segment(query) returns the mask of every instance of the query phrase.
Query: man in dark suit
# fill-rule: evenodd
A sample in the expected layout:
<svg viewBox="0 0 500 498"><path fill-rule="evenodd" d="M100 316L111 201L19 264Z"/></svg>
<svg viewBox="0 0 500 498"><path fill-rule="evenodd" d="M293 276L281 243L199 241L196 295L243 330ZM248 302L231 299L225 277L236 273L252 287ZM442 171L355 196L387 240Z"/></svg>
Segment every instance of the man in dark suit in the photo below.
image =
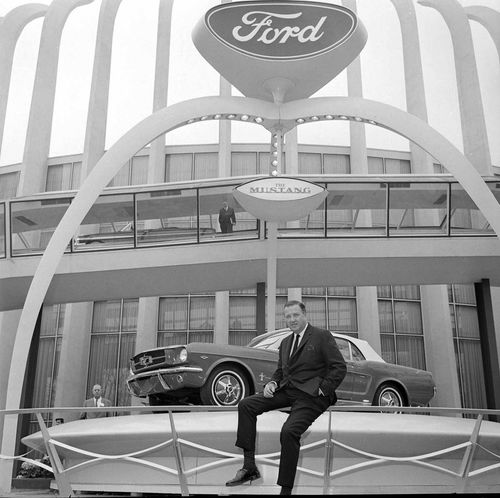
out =
<svg viewBox="0 0 500 498"><path fill-rule="evenodd" d="M90 399L85 400L83 406L86 407L108 407L112 405L110 400L101 396L102 389L100 384L94 385L92 391L93 395ZM110 415L110 412L83 412L80 417L80 419L85 419L107 417Z"/></svg>
<svg viewBox="0 0 500 498"><path fill-rule="evenodd" d="M293 332L283 340L279 348L279 360L271 381L265 385L263 392L243 399L238 406L238 425L236 445L244 450L243 468L238 471L235 477L225 484L232 487L261 477L255 463L255 445L257 416L265 412L291 406L291 411L281 430L280 438L281 444L280 464L277 484L281 486L281 494L291 494L295 477L300 448L300 438L307 429L328 407L336 402L336 389L345 377L347 370L346 364L334 339L329 331L313 327L308 323L304 303L297 301L290 301L285 304L284 315L287 325Z"/></svg>
<svg viewBox="0 0 500 498"><path fill-rule="evenodd" d="M234 209L228 206L228 203L224 201L223 206L220 210L218 219L222 233L229 233L233 231L233 227L236 223L236 219Z"/></svg>

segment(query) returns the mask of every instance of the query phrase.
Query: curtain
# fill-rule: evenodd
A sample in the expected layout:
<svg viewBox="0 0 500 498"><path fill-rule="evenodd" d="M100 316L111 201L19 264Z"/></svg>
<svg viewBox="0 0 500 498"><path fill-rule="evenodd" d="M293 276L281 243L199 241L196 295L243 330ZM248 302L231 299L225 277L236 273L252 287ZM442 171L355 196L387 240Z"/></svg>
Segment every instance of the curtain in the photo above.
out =
<svg viewBox="0 0 500 498"><path fill-rule="evenodd" d="M311 324L323 328L327 328L326 313L326 301L324 297L303 297L303 303L305 304L308 318Z"/></svg>
<svg viewBox="0 0 500 498"><path fill-rule="evenodd" d="M131 185L139 185L148 183L148 172L149 156L137 156L132 158Z"/></svg>
<svg viewBox="0 0 500 498"><path fill-rule="evenodd" d="M246 346L256 335L256 330L250 331L234 331L229 330L229 345Z"/></svg>
<svg viewBox="0 0 500 498"><path fill-rule="evenodd" d="M479 328L477 312L477 308L470 306L462 306L456 305L455 308L456 317L455 320L456 334L458 337L479 338Z"/></svg>
<svg viewBox="0 0 500 498"><path fill-rule="evenodd" d="M92 335L90 347L89 376L87 386L88 392L87 396L89 396L93 385L98 384L102 385L102 396L108 398L114 403L116 398L115 394L118 383L118 369L117 364L118 358L119 334L110 334Z"/></svg>
<svg viewBox="0 0 500 498"><path fill-rule="evenodd" d="M194 179L214 178L218 177L218 154L214 152L215 153L195 153L194 164Z"/></svg>
<svg viewBox="0 0 500 498"><path fill-rule="evenodd" d="M299 166L298 164L299 173L306 174L322 174L321 159L321 154L317 153L299 153L298 158Z"/></svg>
<svg viewBox="0 0 500 498"><path fill-rule="evenodd" d="M425 361L425 356L423 336L416 337L414 336L410 336L396 335L397 355L397 359L396 364L425 370L426 366Z"/></svg>
<svg viewBox="0 0 500 498"><path fill-rule="evenodd" d="M257 173L257 153L253 152L233 152L231 155L231 176L253 175Z"/></svg>
<svg viewBox="0 0 500 498"><path fill-rule="evenodd" d="M187 330L188 326L187 321L188 299L187 297L166 297L160 298L159 305L159 330Z"/></svg>
<svg viewBox="0 0 500 498"><path fill-rule="evenodd" d="M81 169L82 163L80 162L75 162L74 164L73 162L73 167L71 185L71 189L74 190L79 189L81 182Z"/></svg>
<svg viewBox="0 0 500 498"><path fill-rule="evenodd" d="M399 334L422 334L423 332L420 303L394 301L395 328L395 332Z"/></svg>
<svg viewBox="0 0 500 498"><path fill-rule="evenodd" d="M475 290L474 285L460 284L454 284L453 287L454 302L464 304L470 304L475 305L476 303ZM453 296L450 300L451 301L453 300Z"/></svg>
<svg viewBox="0 0 500 498"><path fill-rule="evenodd" d="M94 308L92 328L92 334L119 331L120 323L121 301L117 300L115 301L100 301L94 303Z"/></svg>
<svg viewBox="0 0 500 498"><path fill-rule="evenodd" d="M189 330L205 330L209 329L213 331L215 315L215 297L213 296L205 297L191 297L189 319Z"/></svg>
<svg viewBox="0 0 500 498"><path fill-rule="evenodd" d="M16 197L19 178L20 173L17 172L10 173L0 174L0 200Z"/></svg>
<svg viewBox="0 0 500 498"><path fill-rule="evenodd" d="M469 340L455 340L455 349L457 357L457 365L459 369L459 379L461 388L462 402L464 408L483 408L487 405L486 398L483 363L479 341Z"/></svg>
<svg viewBox="0 0 500 498"><path fill-rule="evenodd" d="M169 154L166 156L165 177L165 182L172 182L190 180L192 179L192 169L193 155L190 153L185 153L183 154Z"/></svg>
<svg viewBox="0 0 500 498"><path fill-rule="evenodd" d="M129 375L130 359L135 353L136 334L134 333L121 334L120 353L118 367L118 385L116 405L119 406L129 406L131 403L131 397L126 386L126 379Z"/></svg>
<svg viewBox="0 0 500 498"><path fill-rule="evenodd" d="M377 157L370 157L369 155L368 160L368 170L369 174L382 174L384 173L384 169L383 158Z"/></svg>
<svg viewBox="0 0 500 498"><path fill-rule="evenodd" d="M420 289L418 285L393 285L392 288L394 298L404 299L419 300L420 298Z"/></svg>
<svg viewBox="0 0 500 498"><path fill-rule="evenodd" d="M385 174L411 174L411 165L409 160L405 160L386 158L385 161Z"/></svg>
<svg viewBox="0 0 500 498"><path fill-rule="evenodd" d="M73 167L72 163L61 164L48 166L47 170L46 185L46 191L52 191L69 190L74 189L72 180L73 174Z"/></svg>
<svg viewBox="0 0 500 498"><path fill-rule="evenodd" d="M394 335L390 334L385 334L381 333L380 337L381 341L381 355L383 359L387 362L396 364L397 363L395 343L395 339Z"/></svg>
<svg viewBox="0 0 500 498"><path fill-rule="evenodd" d="M40 337L38 352L36 372L34 374L34 383L35 381L33 400L33 407L51 407L52 389L52 380L55 376L53 371L55 350L55 337Z"/></svg>
<svg viewBox="0 0 500 498"><path fill-rule="evenodd" d="M356 295L356 287L349 287L342 286L340 287L329 287L327 288L327 292L329 296L350 296L355 297Z"/></svg>
<svg viewBox="0 0 500 498"><path fill-rule="evenodd" d="M186 330L181 332L159 332L157 338L157 346L160 347L185 344L188 342L187 338L187 334Z"/></svg>
<svg viewBox="0 0 500 498"><path fill-rule="evenodd" d="M127 161L113 178L107 186L125 186L130 184L130 161Z"/></svg>
<svg viewBox="0 0 500 498"><path fill-rule="evenodd" d="M391 301L378 300L378 307L379 313L380 329L381 333L394 333L394 327L392 309L392 305Z"/></svg>
<svg viewBox="0 0 500 498"><path fill-rule="evenodd" d="M256 297L230 296L229 299L229 330L249 330L256 331Z"/></svg>
<svg viewBox="0 0 500 498"><path fill-rule="evenodd" d="M348 174L351 172L350 163L350 159L348 155L332 154L323 154L323 164L324 174Z"/></svg>
<svg viewBox="0 0 500 498"><path fill-rule="evenodd" d="M328 328L333 331L349 331L353 332L358 330L357 324L356 299L344 299L328 298Z"/></svg>

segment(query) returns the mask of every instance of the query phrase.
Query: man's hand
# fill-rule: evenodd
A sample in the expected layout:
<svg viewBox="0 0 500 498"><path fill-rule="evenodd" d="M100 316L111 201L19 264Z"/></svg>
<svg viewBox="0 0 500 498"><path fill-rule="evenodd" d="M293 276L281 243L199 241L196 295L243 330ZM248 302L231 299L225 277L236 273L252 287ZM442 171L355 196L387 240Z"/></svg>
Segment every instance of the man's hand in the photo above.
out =
<svg viewBox="0 0 500 498"><path fill-rule="evenodd" d="M272 398L274 395L277 385L275 381L271 381L265 385L263 393L264 397L268 398Z"/></svg>

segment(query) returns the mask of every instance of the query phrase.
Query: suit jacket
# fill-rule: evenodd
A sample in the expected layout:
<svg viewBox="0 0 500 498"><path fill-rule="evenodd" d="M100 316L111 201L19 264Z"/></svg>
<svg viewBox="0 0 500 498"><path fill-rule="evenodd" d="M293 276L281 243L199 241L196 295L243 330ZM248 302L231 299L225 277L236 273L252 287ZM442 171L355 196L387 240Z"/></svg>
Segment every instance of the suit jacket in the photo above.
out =
<svg viewBox="0 0 500 498"><path fill-rule="evenodd" d="M308 324L298 348L296 352L290 357L290 353L293 341L293 333L284 339L279 348L279 358L277 368L272 377L280 389L290 385L303 391L313 396L319 396L319 389L330 398L331 404L335 403L337 399L335 391L346 375L347 367L344 359L333 337L329 331L315 327Z"/></svg>
<svg viewBox="0 0 500 498"><path fill-rule="evenodd" d="M110 416L110 412L82 412L80 419L86 419L107 417ZM94 401L94 397L84 400L83 407L95 407ZM112 406L111 401L105 398L101 397L101 401L105 407Z"/></svg>
<svg viewBox="0 0 500 498"><path fill-rule="evenodd" d="M220 209L219 213L219 217L218 219L220 224L234 224L236 223L236 219L234 210L232 207L228 207L227 211L223 208Z"/></svg>

